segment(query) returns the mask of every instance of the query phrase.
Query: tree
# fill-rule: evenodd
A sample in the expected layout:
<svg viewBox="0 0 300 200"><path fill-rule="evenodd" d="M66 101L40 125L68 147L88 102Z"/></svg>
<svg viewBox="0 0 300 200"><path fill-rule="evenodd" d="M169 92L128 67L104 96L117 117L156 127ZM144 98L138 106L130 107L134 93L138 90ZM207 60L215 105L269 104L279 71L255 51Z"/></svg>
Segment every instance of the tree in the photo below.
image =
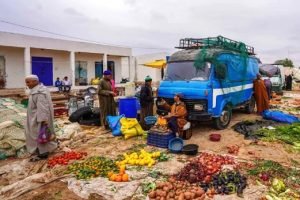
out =
<svg viewBox="0 0 300 200"><path fill-rule="evenodd" d="M275 64L282 65L285 67L294 67L293 62L293 61L287 58L286 58L282 60L279 60L275 61Z"/></svg>

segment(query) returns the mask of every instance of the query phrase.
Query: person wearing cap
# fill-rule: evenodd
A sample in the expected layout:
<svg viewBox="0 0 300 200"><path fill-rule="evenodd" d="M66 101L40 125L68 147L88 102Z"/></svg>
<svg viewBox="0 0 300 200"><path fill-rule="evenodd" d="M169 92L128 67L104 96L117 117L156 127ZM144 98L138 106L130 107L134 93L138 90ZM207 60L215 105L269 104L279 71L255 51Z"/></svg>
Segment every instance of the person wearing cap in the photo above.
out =
<svg viewBox="0 0 300 200"><path fill-rule="evenodd" d="M186 124L187 122L186 118L187 114L187 110L184 102L183 101L183 95L179 93L174 95L174 103L173 105L169 105L164 99L161 100L161 104L163 105L166 110L170 111L168 115L163 117L168 120L168 126L174 134L178 134L181 137L183 133L183 128Z"/></svg>
<svg viewBox="0 0 300 200"><path fill-rule="evenodd" d="M102 79L100 81L98 87L98 92L100 108L100 118L101 124L103 127L103 129L107 129L109 128L108 125L106 118L108 116L115 116L116 114L116 107L115 103L114 98L116 95L114 91L113 90L111 82L111 75L112 75L111 71L107 70L102 74L104 74Z"/></svg>
<svg viewBox="0 0 300 200"><path fill-rule="evenodd" d="M57 143L53 141L50 141L44 144L41 144L37 142L38 135L42 125L47 125L49 129L52 134L51 138L53 139L55 138L54 129L54 115L53 106L50 93L46 87L39 83L39 78L35 75L30 75L25 78L26 85L29 89L29 98L27 110L27 118L25 130L26 144L26 148L28 152L32 154L36 153L37 155L31 158L30 161L36 161L47 158L49 153L53 151L57 148Z"/></svg>
<svg viewBox="0 0 300 200"><path fill-rule="evenodd" d="M257 74L257 78L255 79L253 84L254 94L255 99L257 107L257 114L261 115L263 111L269 109L269 99L266 87L264 82L261 78L261 75L259 74Z"/></svg>
<svg viewBox="0 0 300 200"><path fill-rule="evenodd" d="M145 117L154 115L153 114L153 109L154 101L152 88L151 86L152 82L152 78L149 76L148 75L145 79L145 84L142 86L140 94L140 103L141 107L140 116L140 122L141 126L145 129L147 129L145 122Z"/></svg>

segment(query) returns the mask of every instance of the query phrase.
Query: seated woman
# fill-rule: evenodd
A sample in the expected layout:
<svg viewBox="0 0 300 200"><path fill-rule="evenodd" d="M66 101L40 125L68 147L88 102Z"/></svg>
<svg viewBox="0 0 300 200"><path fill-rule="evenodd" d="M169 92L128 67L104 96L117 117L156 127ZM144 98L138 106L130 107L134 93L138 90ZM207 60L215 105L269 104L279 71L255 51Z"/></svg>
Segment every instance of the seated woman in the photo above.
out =
<svg viewBox="0 0 300 200"><path fill-rule="evenodd" d="M183 101L182 100L183 96L180 94L176 94L174 97L174 103L171 107L170 105L166 103L166 101L162 99L161 104L162 102L162 104L166 110L170 111L170 112L167 116L163 117L166 118L168 121L168 126L172 131L174 133L178 133L181 138L183 131L183 127L186 125L187 121L186 119L187 113L186 107Z"/></svg>

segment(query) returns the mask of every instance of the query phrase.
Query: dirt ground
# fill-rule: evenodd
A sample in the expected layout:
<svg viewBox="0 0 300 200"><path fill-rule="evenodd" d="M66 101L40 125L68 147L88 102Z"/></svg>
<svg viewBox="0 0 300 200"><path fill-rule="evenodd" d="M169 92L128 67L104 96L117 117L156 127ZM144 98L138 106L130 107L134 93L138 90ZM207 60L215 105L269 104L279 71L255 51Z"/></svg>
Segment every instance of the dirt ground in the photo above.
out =
<svg viewBox="0 0 300 200"><path fill-rule="evenodd" d="M284 165L290 165L292 160L300 161L300 154L288 153L283 144L276 143L254 142L250 140L245 140L244 136L234 131L231 126L243 120L250 120L261 119L260 116L253 114L246 114L240 110L234 110L233 117L230 125L226 130L218 131L212 128L211 123L205 123L197 124L193 129L193 135L191 139L185 141L186 145L191 143L199 145L199 151L209 151L222 154L227 154L227 145L238 145L240 148L238 155L236 157L240 160L253 160L258 158L276 161ZM74 150L85 151L87 152L89 156L107 156L113 158L131 148L139 144L145 144L146 140L141 137L137 137L126 140L120 137L114 137L109 133L95 129L95 131L88 133L85 139L74 145ZM83 199L68 189L68 184L60 180L56 180L43 185L33 190L27 191L16 199L33 200L61 200L66 199L71 200L76 199L80 200ZM18 175L17 178L3 179L0 182L0 190L2 186L14 183L27 177L34 174L49 171L46 166L46 162L42 161L35 163L28 162L28 158L22 159L11 159L0 161L0 167L10 166L11 167L19 165L26 165L26 170L22 172L17 171ZM208 136L212 133L217 133L221 134L221 142L211 142ZM65 167L59 167L54 173L59 176L63 174ZM103 199L102 197L95 195L89 199ZM91 128L83 127L86 131ZM181 155L173 155L176 157L181 157ZM166 163L164 168L168 168L167 163Z"/></svg>

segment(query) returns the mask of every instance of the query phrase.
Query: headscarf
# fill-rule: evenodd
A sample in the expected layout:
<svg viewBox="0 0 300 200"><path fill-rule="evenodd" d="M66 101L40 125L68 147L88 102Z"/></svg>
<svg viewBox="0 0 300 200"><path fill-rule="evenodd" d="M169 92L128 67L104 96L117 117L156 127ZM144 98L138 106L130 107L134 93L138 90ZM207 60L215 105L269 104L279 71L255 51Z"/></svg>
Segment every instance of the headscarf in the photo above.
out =
<svg viewBox="0 0 300 200"><path fill-rule="evenodd" d="M112 75L111 71L110 70L106 70L106 72L105 70L103 74L106 75Z"/></svg>

